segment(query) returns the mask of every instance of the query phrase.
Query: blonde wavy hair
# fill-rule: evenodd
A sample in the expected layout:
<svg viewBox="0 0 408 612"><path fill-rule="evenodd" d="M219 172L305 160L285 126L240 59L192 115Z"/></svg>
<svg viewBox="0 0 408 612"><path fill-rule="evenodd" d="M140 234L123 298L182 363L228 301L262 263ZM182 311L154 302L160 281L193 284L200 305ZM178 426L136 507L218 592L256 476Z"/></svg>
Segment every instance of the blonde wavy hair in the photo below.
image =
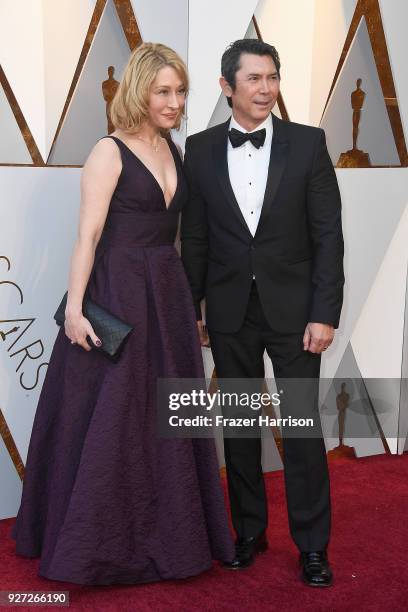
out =
<svg viewBox="0 0 408 612"><path fill-rule="evenodd" d="M187 69L183 61L175 51L161 43L143 43L132 52L120 83L109 109L111 120L115 127L132 132L136 132L149 115L148 111L150 88L160 69L168 65L174 68L182 81L187 95L189 84ZM174 127L179 130L184 113L184 107Z"/></svg>

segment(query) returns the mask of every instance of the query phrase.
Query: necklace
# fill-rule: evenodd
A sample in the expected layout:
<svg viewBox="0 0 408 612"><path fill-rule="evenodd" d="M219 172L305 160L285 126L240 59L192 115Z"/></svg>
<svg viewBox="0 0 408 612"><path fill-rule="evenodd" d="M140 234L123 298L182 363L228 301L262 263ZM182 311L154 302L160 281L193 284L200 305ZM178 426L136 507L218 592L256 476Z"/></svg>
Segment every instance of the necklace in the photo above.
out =
<svg viewBox="0 0 408 612"><path fill-rule="evenodd" d="M136 136L138 139L151 146L154 150L157 153L159 150L160 145L161 141L161 137L159 137L160 139L157 144L154 144L146 140L139 136Z"/></svg>

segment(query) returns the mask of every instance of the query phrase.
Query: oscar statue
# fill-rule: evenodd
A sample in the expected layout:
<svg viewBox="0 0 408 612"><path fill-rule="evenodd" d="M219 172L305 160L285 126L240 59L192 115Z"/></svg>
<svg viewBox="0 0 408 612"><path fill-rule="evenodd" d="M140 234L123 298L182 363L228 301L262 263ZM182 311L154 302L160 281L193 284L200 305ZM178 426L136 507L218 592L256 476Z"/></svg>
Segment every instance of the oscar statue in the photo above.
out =
<svg viewBox="0 0 408 612"><path fill-rule="evenodd" d="M346 383L341 383L341 392L336 397L336 403L338 414L339 438L339 445L328 452L328 456L333 457L351 457L355 458L355 453L354 448L344 444L344 438L346 414L347 407L349 406L350 396L346 391Z"/></svg>
<svg viewBox="0 0 408 612"><path fill-rule="evenodd" d="M369 155L363 151L357 148L357 140L359 132L359 126L361 117L361 113L366 94L361 88L362 79L358 78L356 82L357 87L351 94L351 104L353 111L352 121L353 129L353 148L344 153L341 154L337 163L337 167L346 168L365 168L371 166Z"/></svg>
<svg viewBox="0 0 408 612"><path fill-rule="evenodd" d="M102 92L104 99L106 103L106 113L108 128L108 134L111 134L115 128L112 123L109 110L110 109L110 105L114 97L120 83L113 78L114 72L114 67L109 65L108 70L108 76L109 78L102 83Z"/></svg>

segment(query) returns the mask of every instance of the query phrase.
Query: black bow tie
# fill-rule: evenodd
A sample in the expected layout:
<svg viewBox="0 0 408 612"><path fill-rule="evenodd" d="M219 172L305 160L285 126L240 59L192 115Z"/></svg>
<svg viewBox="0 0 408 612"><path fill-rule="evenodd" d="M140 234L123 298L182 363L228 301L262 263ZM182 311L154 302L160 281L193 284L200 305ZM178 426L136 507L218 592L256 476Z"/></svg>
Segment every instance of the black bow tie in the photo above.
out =
<svg viewBox="0 0 408 612"><path fill-rule="evenodd" d="M248 133L242 132L234 128L229 131L229 138L231 143L234 148L239 147L247 141L249 140L252 144L252 145L258 149L264 144L266 135L266 128L254 132Z"/></svg>

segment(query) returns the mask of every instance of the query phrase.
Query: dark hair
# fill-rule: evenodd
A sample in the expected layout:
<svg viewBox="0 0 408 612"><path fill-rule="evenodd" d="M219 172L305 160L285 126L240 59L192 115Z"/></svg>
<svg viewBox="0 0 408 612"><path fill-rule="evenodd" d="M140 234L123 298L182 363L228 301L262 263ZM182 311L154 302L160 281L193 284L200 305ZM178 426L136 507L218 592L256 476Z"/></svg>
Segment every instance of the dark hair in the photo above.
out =
<svg viewBox="0 0 408 612"><path fill-rule="evenodd" d="M243 53L253 54L261 56L269 55L274 63L280 79L280 61L278 53L275 47L258 39L240 39L230 44L224 52L221 61L221 73L234 92L236 85L236 74L240 67L240 60ZM232 107L231 97L227 97L227 101L230 107Z"/></svg>

